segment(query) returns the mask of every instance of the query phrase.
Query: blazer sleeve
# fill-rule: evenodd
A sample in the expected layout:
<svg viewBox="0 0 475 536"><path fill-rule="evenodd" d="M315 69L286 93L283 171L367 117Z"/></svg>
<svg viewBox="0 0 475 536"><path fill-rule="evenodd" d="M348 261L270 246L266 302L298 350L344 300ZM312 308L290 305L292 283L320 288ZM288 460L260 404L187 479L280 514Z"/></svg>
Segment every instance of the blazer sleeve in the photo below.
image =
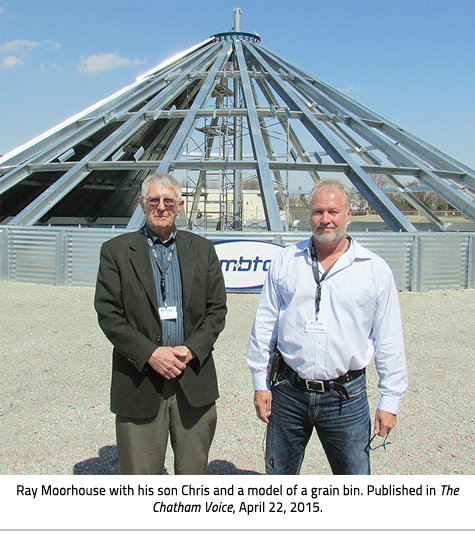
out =
<svg viewBox="0 0 475 536"><path fill-rule="evenodd" d="M129 277L124 269L119 266L120 251L110 247L110 243L106 242L102 245L99 266L94 303L100 327L117 352L135 366L139 371L143 370L158 344L145 335L139 325L147 315L144 302L148 302L147 298L136 294L140 292L139 288L129 290L128 295L135 293L134 308L130 307L124 297L123 284L133 285L136 278Z"/></svg>

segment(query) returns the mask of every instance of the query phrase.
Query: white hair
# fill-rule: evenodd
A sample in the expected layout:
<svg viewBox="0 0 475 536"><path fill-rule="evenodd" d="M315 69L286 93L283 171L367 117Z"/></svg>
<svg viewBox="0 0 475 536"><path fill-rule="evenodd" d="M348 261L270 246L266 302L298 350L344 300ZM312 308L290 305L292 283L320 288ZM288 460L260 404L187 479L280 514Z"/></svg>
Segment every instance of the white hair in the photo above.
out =
<svg viewBox="0 0 475 536"><path fill-rule="evenodd" d="M166 173L160 172L155 172L144 179L142 183L141 190L141 196L145 199L148 193L151 183L158 187L162 187L172 189L176 191L177 195L177 200L180 201L182 197L182 193L181 188L177 180L171 175Z"/></svg>
<svg viewBox="0 0 475 536"><path fill-rule="evenodd" d="M331 191L340 191L345 199L345 204L348 211L351 207L351 196L350 191L346 184L342 181L338 179L330 178L326 178L318 182L313 188L310 194L309 199L309 208L311 208L313 199L316 193L321 190L324 189Z"/></svg>

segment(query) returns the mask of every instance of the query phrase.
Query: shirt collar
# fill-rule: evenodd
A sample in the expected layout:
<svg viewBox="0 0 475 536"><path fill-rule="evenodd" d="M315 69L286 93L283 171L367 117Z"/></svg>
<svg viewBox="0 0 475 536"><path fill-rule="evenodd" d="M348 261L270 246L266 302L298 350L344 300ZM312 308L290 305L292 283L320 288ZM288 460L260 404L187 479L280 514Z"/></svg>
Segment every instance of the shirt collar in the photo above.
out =
<svg viewBox="0 0 475 536"><path fill-rule="evenodd" d="M148 233L150 237L152 237L154 244L162 244L167 246L171 245L176 238L177 230L177 228L175 224L174 227L173 232L171 236L166 242L162 242L162 240L156 236L147 224L145 224L145 226L147 230L147 235Z"/></svg>
<svg viewBox="0 0 475 536"><path fill-rule="evenodd" d="M346 234L350 239L350 243L348 248L343 255L348 254L349 260L351 263L357 258L361 259L365 259L369 258L369 256L364 248L355 240L353 236L348 233ZM311 258L311 249L313 245L313 236L311 236L307 242L303 244L302 252L306 252L310 260Z"/></svg>
<svg viewBox="0 0 475 536"><path fill-rule="evenodd" d="M311 255L311 250L313 246L313 236L311 236L306 244L303 249L304 252L305 250L310 257ZM348 252L352 249L355 242L354 238L352 236L347 233L348 238L349 236L350 242L349 246L347 249L343 254L347 253Z"/></svg>

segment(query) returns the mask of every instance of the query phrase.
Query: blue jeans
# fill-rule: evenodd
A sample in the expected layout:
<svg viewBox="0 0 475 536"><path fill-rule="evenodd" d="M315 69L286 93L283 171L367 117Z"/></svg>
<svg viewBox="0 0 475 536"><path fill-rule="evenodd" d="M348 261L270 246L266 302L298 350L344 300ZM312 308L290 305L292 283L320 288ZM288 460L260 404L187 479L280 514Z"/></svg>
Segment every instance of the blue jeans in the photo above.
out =
<svg viewBox="0 0 475 536"><path fill-rule="evenodd" d="M300 383L292 385L287 376L281 375L272 390L272 410L267 430L266 453L266 475L292 475L299 474L307 444L315 427L333 473L343 475L370 474L369 447L371 423L366 392L366 378L364 374L358 378L345 384L350 396L348 401L336 392L332 391L321 394L309 391Z"/></svg>

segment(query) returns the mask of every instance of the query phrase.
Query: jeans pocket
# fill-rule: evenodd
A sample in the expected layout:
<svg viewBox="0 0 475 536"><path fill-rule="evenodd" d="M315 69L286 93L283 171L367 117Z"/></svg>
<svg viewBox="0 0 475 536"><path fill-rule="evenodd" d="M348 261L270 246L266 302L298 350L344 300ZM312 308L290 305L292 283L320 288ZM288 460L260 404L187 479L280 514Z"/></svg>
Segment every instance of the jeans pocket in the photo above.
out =
<svg viewBox="0 0 475 536"><path fill-rule="evenodd" d="M348 391L350 400L356 399L366 395L366 378L364 374L356 379L344 385Z"/></svg>
<svg viewBox="0 0 475 536"><path fill-rule="evenodd" d="M289 379L286 375L285 377L282 372L277 375L276 381L274 385L274 387L278 387L286 385L288 382L289 384Z"/></svg>
<svg viewBox="0 0 475 536"><path fill-rule="evenodd" d="M349 394L349 400L353 400L361 397L365 395L366 393L366 389L363 389L363 390L353 393Z"/></svg>

